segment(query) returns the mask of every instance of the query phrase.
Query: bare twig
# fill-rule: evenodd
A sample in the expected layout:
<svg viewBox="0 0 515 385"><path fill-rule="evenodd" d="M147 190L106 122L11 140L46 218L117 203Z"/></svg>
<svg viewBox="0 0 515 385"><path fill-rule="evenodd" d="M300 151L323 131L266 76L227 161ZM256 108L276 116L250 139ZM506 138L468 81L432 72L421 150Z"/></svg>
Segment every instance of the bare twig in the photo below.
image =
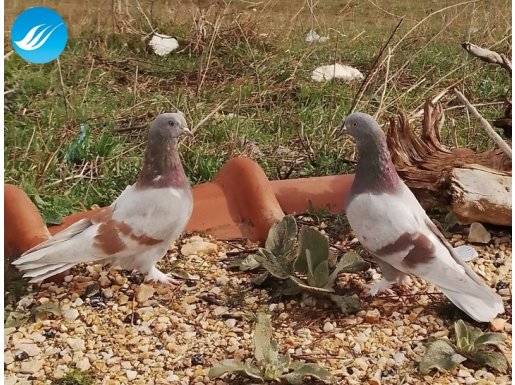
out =
<svg viewBox="0 0 515 385"><path fill-rule="evenodd" d="M482 117L480 113L477 110L459 90L455 89L453 91L461 102L465 104L467 108L475 117L479 119L483 127L488 135L496 144L499 148L511 158L512 158L512 152L511 148L492 127L488 121Z"/></svg>
<svg viewBox="0 0 515 385"><path fill-rule="evenodd" d="M88 75L85 89L83 97L81 102L81 106L83 104L86 98L90 82L95 59L93 58L92 60L90 69Z"/></svg>
<svg viewBox="0 0 515 385"><path fill-rule="evenodd" d="M211 112L198 122L195 126L191 131L193 133L202 125L204 124L216 113L229 101L229 99L225 99L225 100L216 106Z"/></svg>
<svg viewBox="0 0 515 385"><path fill-rule="evenodd" d="M66 90L62 74L61 66L59 58L57 58L57 64L60 80L61 85L62 89L62 93L65 104L65 110L67 118L68 118L68 108L71 108L71 106L68 101L66 94Z"/></svg>
<svg viewBox="0 0 515 385"><path fill-rule="evenodd" d="M384 102L384 98L386 93L388 82L389 73L391 56L391 49L389 49L386 65L385 81L384 82L383 89L381 97L379 106L374 116L375 119L377 120L381 112L382 107Z"/></svg>
<svg viewBox="0 0 515 385"><path fill-rule="evenodd" d="M366 89L369 83L375 74L376 72L377 66L382 55L385 50L391 41L396 32L400 26L404 19L401 19L391 33L389 37L379 52L370 70L367 75L363 80L358 91L349 111L349 115L354 111L358 103Z"/></svg>
<svg viewBox="0 0 515 385"><path fill-rule="evenodd" d="M504 54L500 54L496 52L476 45L469 42L465 42L461 44L464 49L471 55L476 57L485 62L498 65L506 69L511 77L512 73L512 63Z"/></svg>

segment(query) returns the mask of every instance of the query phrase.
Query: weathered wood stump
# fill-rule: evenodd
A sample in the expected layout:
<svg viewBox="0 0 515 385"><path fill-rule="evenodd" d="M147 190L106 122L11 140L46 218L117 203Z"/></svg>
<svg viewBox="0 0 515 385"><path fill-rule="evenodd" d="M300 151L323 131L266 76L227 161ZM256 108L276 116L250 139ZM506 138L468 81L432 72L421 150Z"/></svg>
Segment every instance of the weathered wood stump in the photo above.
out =
<svg viewBox="0 0 515 385"><path fill-rule="evenodd" d="M511 224L511 195L508 203L500 209L496 202L489 206L483 202L480 206L489 212L479 219L476 210L470 209L472 202L467 203L468 209L459 210L462 197L458 192L456 175L462 175L459 171L452 171L461 168L467 169L472 165L482 166L482 172L474 175L482 180L477 180L477 185L492 183L495 178L487 177L489 173L496 176L501 175L511 179L511 159L499 149L494 149L479 153L467 148L458 148L450 149L441 143L440 130L444 122L444 116L441 104L433 105L429 100L424 107L424 115L420 135L416 134L412 129L406 116L402 114L396 119L391 117L387 135L387 143L394 163L399 174L417 196L424 207L445 206L450 207L465 222L480 221L502 225ZM506 224L505 210L510 212L510 221ZM466 194L468 200L475 199ZM496 212L501 209L502 215ZM455 176L453 181L453 172Z"/></svg>

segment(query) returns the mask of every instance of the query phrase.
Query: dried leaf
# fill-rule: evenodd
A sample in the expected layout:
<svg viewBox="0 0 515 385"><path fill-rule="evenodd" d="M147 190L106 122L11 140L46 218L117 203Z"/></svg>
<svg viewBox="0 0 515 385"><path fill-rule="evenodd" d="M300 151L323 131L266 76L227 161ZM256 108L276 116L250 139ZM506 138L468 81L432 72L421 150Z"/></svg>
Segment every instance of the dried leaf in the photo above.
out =
<svg viewBox="0 0 515 385"><path fill-rule="evenodd" d="M506 357L502 353L493 351L488 351L484 350L482 351L478 351L473 353L469 355L469 358L475 362L483 366L487 366L492 368L502 373L506 373L508 369L508 363Z"/></svg>
<svg viewBox="0 0 515 385"><path fill-rule="evenodd" d="M441 340L437 340L430 343L427 348L426 352L419 365L419 368L422 374L426 374L430 372L431 369L435 368L439 370L450 370L457 366L462 362L466 360L466 358L456 353L451 345L447 341Z"/></svg>
<svg viewBox="0 0 515 385"><path fill-rule="evenodd" d="M286 262L293 263L296 257L295 249L295 245L297 233L297 227L296 222L293 216L287 215L279 222L275 224L270 228L267 239L264 247L279 258L284 260Z"/></svg>
<svg viewBox="0 0 515 385"><path fill-rule="evenodd" d="M232 359L228 359L222 361L217 365L211 368L208 373L209 378L214 379L222 376L227 373L236 373L243 374L253 379L264 381L262 377L258 368L253 365Z"/></svg>
<svg viewBox="0 0 515 385"><path fill-rule="evenodd" d="M310 376L323 381L327 382L331 380L331 376L329 371L325 368L313 363L299 363L295 365L294 371L281 377L286 381L291 384L296 385L302 384L305 376Z"/></svg>

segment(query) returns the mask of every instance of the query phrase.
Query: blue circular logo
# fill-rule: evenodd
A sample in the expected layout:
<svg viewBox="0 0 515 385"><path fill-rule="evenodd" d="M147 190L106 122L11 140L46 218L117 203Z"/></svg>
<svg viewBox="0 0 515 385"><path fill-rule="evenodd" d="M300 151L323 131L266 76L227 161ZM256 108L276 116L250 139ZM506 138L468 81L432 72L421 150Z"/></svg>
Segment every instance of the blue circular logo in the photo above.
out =
<svg viewBox="0 0 515 385"><path fill-rule="evenodd" d="M36 63L40 64L50 62L56 59L62 52L66 45L68 37L67 27L62 17L53 9L46 7L33 7L25 10L16 17L11 29L11 44L17 54L30 63Z"/></svg>

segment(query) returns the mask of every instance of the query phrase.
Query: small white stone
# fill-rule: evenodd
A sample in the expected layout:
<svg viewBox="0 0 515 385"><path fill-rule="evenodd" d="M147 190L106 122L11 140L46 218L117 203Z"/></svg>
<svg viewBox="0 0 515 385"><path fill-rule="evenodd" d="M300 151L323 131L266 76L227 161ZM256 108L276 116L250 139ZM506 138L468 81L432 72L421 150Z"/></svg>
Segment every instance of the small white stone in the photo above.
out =
<svg viewBox="0 0 515 385"><path fill-rule="evenodd" d="M236 319L234 319L230 318L226 320L225 323L229 328L233 328L235 327L237 322Z"/></svg>
<svg viewBox="0 0 515 385"><path fill-rule="evenodd" d="M127 370L126 373L127 378L129 381L133 380L137 377L138 373L137 371L129 370Z"/></svg>
<svg viewBox="0 0 515 385"><path fill-rule="evenodd" d="M396 352L393 356L393 358L395 362L397 365L401 365L406 361L406 357L404 353L400 352Z"/></svg>
<svg viewBox="0 0 515 385"><path fill-rule="evenodd" d="M73 304L75 307L79 307L83 305L84 301L79 297L73 302Z"/></svg>
<svg viewBox="0 0 515 385"><path fill-rule="evenodd" d="M43 360L39 360L35 359L33 360L23 361L21 364L20 371L21 373L30 374L34 374L36 373L42 368L43 364Z"/></svg>
<svg viewBox="0 0 515 385"><path fill-rule="evenodd" d="M64 310L62 313L64 318L68 320L74 320L78 318L79 314L78 310L74 308L69 308L71 309Z"/></svg>
<svg viewBox="0 0 515 385"><path fill-rule="evenodd" d="M132 368L132 364L128 361L121 361L121 363L120 363L122 368L125 369L130 369Z"/></svg>
<svg viewBox="0 0 515 385"><path fill-rule="evenodd" d="M324 325L323 327L323 331L327 333L334 331L334 326L331 322L327 321Z"/></svg>
<svg viewBox="0 0 515 385"><path fill-rule="evenodd" d="M18 344L14 345L15 350L19 350L25 352L28 356L33 357L39 355L41 351L37 345L32 343L22 343Z"/></svg>
<svg viewBox="0 0 515 385"><path fill-rule="evenodd" d="M218 250L218 246L213 243L205 241L201 238L197 237L192 237L189 241L182 246L181 250L181 254L186 256L195 255L200 256L207 255L212 253L216 253Z"/></svg>
<svg viewBox="0 0 515 385"><path fill-rule="evenodd" d="M73 279L73 275L68 275L64 277L64 281L68 283L72 281Z"/></svg>
<svg viewBox="0 0 515 385"><path fill-rule="evenodd" d="M86 371L90 369L91 365L89 359L86 357L84 357L76 362L76 368L82 371Z"/></svg>
<svg viewBox="0 0 515 385"><path fill-rule="evenodd" d="M73 351L84 351L85 349L85 344L83 340L79 338L70 338L66 341L68 345Z"/></svg>
<svg viewBox="0 0 515 385"><path fill-rule="evenodd" d="M469 376L471 377L466 377L465 380L465 384L467 385L471 385L477 383L477 380L473 377Z"/></svg>
<svg viewBox="0 0 515 385"><path fill-rule="evenodd" d="M482 224L478 222L473 222L475 223L472 223L469 229L468 240L468 242L485 244L490 242L491 238L490 234Z"/></svg>
<svg viewBox="0 0 515 385"><path fill-rule="evenodd" d="M460 369L457 374L459 378L460 377L464 378L466 377L470 377L471 375L469 371L462 369Z"/></svg>
<svg viewBox="0 0 515 385"><path fill-rule="evenodd" d="M12 352L8 350L4 352L4 363L7 365L12 364L10 363L14 362L14 356Z"/></svg>

